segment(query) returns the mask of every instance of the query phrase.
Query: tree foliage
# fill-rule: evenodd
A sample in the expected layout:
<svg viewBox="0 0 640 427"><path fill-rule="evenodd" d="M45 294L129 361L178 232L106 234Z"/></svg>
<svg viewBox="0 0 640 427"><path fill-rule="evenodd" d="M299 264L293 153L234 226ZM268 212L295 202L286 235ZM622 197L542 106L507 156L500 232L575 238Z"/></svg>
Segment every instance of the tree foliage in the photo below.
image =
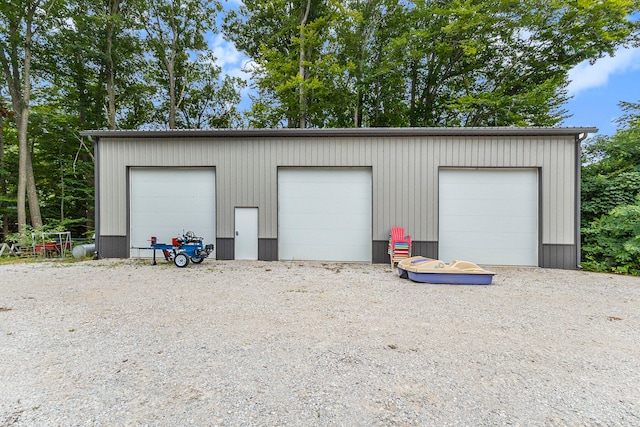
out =
<svg viewBox="0 0 640 427"><path fill-rule="evenodd" d="M33 170L32 153L28 143L28 128L33 86L33 81L37 76L34 71L43 49L42 39L59 17L60 6L53 0L11 0L0 5L0 68L12 105L18 137L19 154L17 196L17 221L19 229L24 229L27 224L27 213L25 203L28 199L31 221L36 226L42 226L42 221L38 195Z"/></svg>
<svg viewBox="0 0 640 427"><path fill-rule="evenodd" d="M157 123L165 123L171 129L177 128L177 116L199 66L212 57L205 38L206 32L216 31L215 22L216 15L221 9L221 5L217 1L205 0L151 0L139 3L137 13L138 18L143 25L143 36L146 49L151 57L147 75L150 80L156 83L159 104L164 107L158 111L162 114L155 117Z"/></svg>
<svg viewBox="0 0 640 427"><path fill-rule="evenodd" d="M584 260L582 264L585 269L604 272L612 272L624 274L640 275L640 197L634 203L620 205L612 209L609 213L595 220L587 227L582 230L585 242L583 246Z"/></svg>
<svg viewBox="0 0 640 427"><path fill-rule="evenodd" d="M94 173L91 141L79 137L79 131L87 129L136 129L167 124L174 104L177 127L238 127L242 119L237 107L244 82L238 78L223 76L205 39L215 27L215 17L220 8L219 3L200 0L160 1L124 0L10 0L0 5L0 210L3 236L20 228L27 229L27 213L40 215L47 226L63 226L80 236L94 227ZM175 78L180 104L169 99L165 55L175 55ZM35 216L30 223L39 229L40 222ZM176 32L153 33L153 29L172 30ZM25 208L25 193L29 194L29 210ZM172 34L171 41L162 37ZM142 19L152 16L153 22Z"/></svg>
<svg viewBox="0 0 640 427"><path fill-rule="evenodd" d="M582 172L582 205L581 220L583 267L594 270L640 275L640 142L639 109L634 108L635 104L626 102L622 104L625 119L619 123L626 124L612 136L601 136L596 138L583 149L583 160L586 164Z"/></svg>
<svg viewBox="0 0 640 427"><path fill-rule="evenodd" d="M628 17L638 8L634 0L610 0L599 2L541 1L414 0L407 2L384 0L311 1L308 19L303 23L306 0L249 0L237 12L226 17L225 31L230 40L255 61L254 78L259 95L252 114L256 125L297 127L303 122L295 119L302 113L307 117L304 123L307 127L343 126L548 126L558 124L566 115L561 105L566 101L567 72L578 63L612 53L617 45L631 40L638 24ZM300 73L299 59L304 57L304 74Z"/></svg>
<svg viewBox="0 0 640 427"><path fill-rule="evenodd" d="M240 91L245 88L247 82L237 77L227 76L221 78L221 68L217 66L211 61L201 61L195 64L188 78L189 90L186 91L178 112L177 123L180 128L194 129L209 128L234 128L241 127L243 120L242 115L238 108L240 101Z"/></svg>

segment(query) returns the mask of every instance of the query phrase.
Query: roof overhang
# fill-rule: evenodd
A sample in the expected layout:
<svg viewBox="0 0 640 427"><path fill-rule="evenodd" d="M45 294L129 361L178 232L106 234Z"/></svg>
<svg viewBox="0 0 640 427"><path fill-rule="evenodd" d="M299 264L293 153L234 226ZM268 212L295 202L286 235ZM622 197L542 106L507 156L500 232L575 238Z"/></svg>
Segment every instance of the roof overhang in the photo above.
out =
<svg viewBox="0 0 640 427"><path fill-rule="evenodd" d="M583 136L592 133L598 133L598 128L592 127L454 127L417 128L338 128L304 129L214 129L210 130L196 129L172 130L92 130L82 131L80 135L98 138L180 138L191 137L224 138L271 137L412 137L435 136Z"/></svg>

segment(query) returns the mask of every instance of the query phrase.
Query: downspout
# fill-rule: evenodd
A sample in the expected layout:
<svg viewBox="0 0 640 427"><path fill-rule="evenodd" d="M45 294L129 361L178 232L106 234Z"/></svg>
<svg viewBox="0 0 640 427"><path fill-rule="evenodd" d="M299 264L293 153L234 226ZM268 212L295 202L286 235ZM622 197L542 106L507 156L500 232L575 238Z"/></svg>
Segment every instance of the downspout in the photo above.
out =
<svg viewBox="0 0 640 427"><path fill-rule="evenodd" d="M581 143L590 135L586 132L580 135L576 135L576 185L576 190L575 194L576 198L575 203L575 224L576 222L575 236L577 255L577 261L576 265L577 269L582 269L581 262L581 235L580 231L581 227L581 151Z"/></svg>

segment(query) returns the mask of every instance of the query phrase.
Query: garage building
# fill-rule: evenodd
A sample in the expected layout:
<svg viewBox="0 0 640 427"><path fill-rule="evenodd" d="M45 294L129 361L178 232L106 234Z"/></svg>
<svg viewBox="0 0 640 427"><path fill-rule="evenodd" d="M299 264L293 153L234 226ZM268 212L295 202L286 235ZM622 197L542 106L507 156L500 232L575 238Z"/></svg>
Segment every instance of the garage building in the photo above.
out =
<svg viewBox="0 0 640 427"><path fill-rule="evenodd" d="M204 238L204 243L214 243L216 259L303 260L388 263L387 246L390 227L403 226L413 239L413 254L450 261L458 258L486 265L516 265L571 269L579 267L579 216L580 142L596 128L508 128L412 128L126 131L88 131L83 134L94 139L96 163L96 245L100 257L147 257L150 236L164 243L188 230Z"/></svg>

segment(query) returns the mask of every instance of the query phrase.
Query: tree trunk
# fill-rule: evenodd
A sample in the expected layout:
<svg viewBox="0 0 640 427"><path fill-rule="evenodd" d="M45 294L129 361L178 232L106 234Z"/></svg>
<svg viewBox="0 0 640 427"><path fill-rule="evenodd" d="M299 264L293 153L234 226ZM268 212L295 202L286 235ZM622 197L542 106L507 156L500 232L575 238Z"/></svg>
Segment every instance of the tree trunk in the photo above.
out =
<svg viewBox="0 0 640 427"><path fill-rule="evenodd" d="M43 224L39 203L33 168L33 164L31 156L31 152L28 148L27 155L27 197L32 226L35 228L40 228Z"/></svg>
<svg viewBox="0 0 640 427"><path fill-rule="evenodd" d="M176 52L178 40L178 30L175 16L172 16L171 23L172 36L170 52L169 56L166 60L166 65L169 82L169 101L170 105L169 114L169 129L176 129L177 102L176 87L176 77L175 69L177 52Z"/></svg>
<svg viewBox="0 0 640 427"><path fill-rule="evenodd" d="M24 51L23 74L23 84L22 99L18 102L20 110L18 131L19 149L19 157L20 161L19 168L18 202L19 224L20 232L26 228L26 222L25 199L28 198L30 213L33 227L42 227L42 222L38 198L35 181L33 174L32 162L28 142L28 132L29 110L31 87L31 58L32 34L31 21L27 20L26 25L26 29ZM19 81L13 83L19 85Z"/></svg>
<svg viewBox="0 0 640 427"><path fill-rule="evenodd" d="M7 195L7 183L4 174L0 176L0 220L2 223L2 241L4 241L8 233L9 227L9 219L8 215L2 213L2 208L4 204L2 200L6 199ZM3 131L4 127L4 118L3 111L0 111L0 170L4 170L4 135ZM0 109L4 109L3 108L0 104Z"/></svg>
<svg viewBox="0 0 640 427"><path fill-rule="evenodd" d="M36 186L33 171L32 161L28 144L28 123L31 88L31 55L32 37L33 35L30 20L27 24L25 43L23 78L24 85L21 120L22 126L22 132L19 131L20 149L20 158L25 160L24 169L24 173L20 171L20 178L24 174L27 195L32 223L33 228L42 227L42 222Z"/></svg>
<svg viewBox="0 0 640 427"><path fill-rule="evenodd" d="M26 229L27 222L26 217L26 198L28 153L27 134L26 130L28 119L28 109L24 108L21 112L16 111L16 116L18 139L19 158L18 173L17 204L18 228L20 233Z"/></svg>
<svg viewBox="0 0 640 427"><path fill-rule="evenodd" d="M28 8L24 11L25 15L19 21L15 21L10 24L8 38L10 44L8 52L0 48L0 59L11 98L12 105L16 118L19 153L19 163L17 201L18 226L20 233L26 229L26 200L28 195L33 226L38 227L42 225L40 210L28 143L28 132L29 110L31 87L31 62L33 30L32 26L34 17L40 4L30 4ZM24 46L20 42L20 36L22 21L24 19ZM20 56L21 50L23 55L22 60Z"/></svg>
<svg viewBox="0 0 640 427"><path fill-rule="evenodd" d="M363 111L364 99L363 88L364 68L366 52L366 43L362 43L358 52L358 67L356 77L356 91L355 98L356 104L354 108L354 127L358 128L362 127ZM359 30L359 34L363 35L366 34L366 29L364 25ZM364 37L362 37L363 41Z"/></svg>
<svg viewBox="0 0 640 427"><path fill-rule="evenodd" d="M116 118L116 103L115 96L116 91L115 86L115 64L113 50L114 28L114 19L119 11L120 0L112 0L110 7L107 23L106 55L108 59L107 84L108 104L107 114L108 114L107 120L109 129L113 130L117 129Z"/></svg>
<svg viewBox="0 0 640 427"><path fill-rule="evenodd" d="M417 65L414 59L413 61L412 59L410 69L410 91L409 114L410 126L414 127L418 126L417 109L417 89L418 81L417 83L418 76Z"/></svg>
<svg viewBox="0 0 640 427"><path fill-rule="evenodd" d="M304 63L305 61L305 26L310 12L311 0L307 0L306 9L304 14L302 17L300 27L300 41L299 64L299 76L300 80L299 89L299 106L300 110L299 117L299 128L306 128L306 96L304 88L304 82L306 78L306 72Z"/></svg>
<svg viewBox="0 0 640 427"><path fill-rule="evenodd" d="M176 129L176 100L175 77L173 67L173 61L168 68L169 86L169 101L170 105L169 114L169 129Z"/></svg>

